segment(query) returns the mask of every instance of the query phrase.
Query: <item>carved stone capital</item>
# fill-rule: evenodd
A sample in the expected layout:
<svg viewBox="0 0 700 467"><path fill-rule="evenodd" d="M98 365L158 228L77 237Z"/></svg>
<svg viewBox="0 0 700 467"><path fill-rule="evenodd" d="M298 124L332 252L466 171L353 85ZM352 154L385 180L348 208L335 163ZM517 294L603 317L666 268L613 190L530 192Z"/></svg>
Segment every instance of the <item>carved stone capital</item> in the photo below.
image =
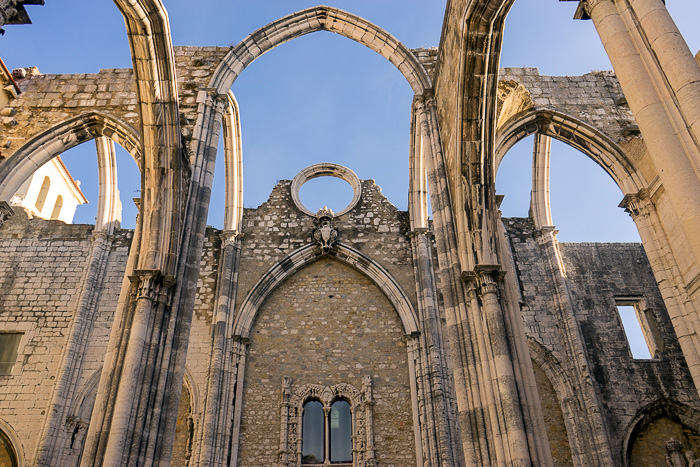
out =
<svg viewBox="0 0 700 467"><path fill-rule="evenodd" d="M407 234L408 238L412 240L415 243L420 244L424 244L431 247L432 240L434 233L426 228L416 228Z"/></svg>
<svg viewBox="0 0 700 467"><path fill-rule="evenodd" d="M129 277L130 281L137 286L136 299L148 299L154 302L161 303L166 303L169 291L175 283L173 276L165 276L158 270L135 270L133 275Z"/></svg>
<svg viewBox="0 0 700 467"><path fill-rule="evenodd" d="M110 236L107 232L101 231L93 231L93 232L89 238L89 239L92 243L99 242L97 241L103 242L107 240Z"/></svg>
<svg viewBox="0 0 700 467"><path fill-rule="evenodd" d="M462 271L462 280L469 286L468 293L476 293L479 298L489 294L498 294L500 287L499 285L505 275L505 271L501 270L500 265L477 265L473 271Z"/></svg>
<svg viewBox="0 0 700 467"><path fill-rule="evenodd" d="M618 206L622 208L634 219L641 214L645 214L649 208L651 202L647 193L646 190L641 190L636 194L626 194Z"/></svg>
<svg viewBox="0 0 700 467"><path fill-rule="evenodd" d="M229 245L239 242L243 239L244 236L245 235L235 230L226 230L218 234L222 242L222 249Z"/></svg>
<svg viewBox="0 0 700 467"><path fill-rule="evenodd" d="M10 205L5 201L0 201L0 227L1 227L5 220L6 220L14 214L14 211Z"/></svg>
<svg viewBox="0 0 700 467"><path fill-rule="evenodd" d="M594 8L599 4L605 2L612 2L612 0L581 0L575 13L574 19L578 19L585 20L591 19L591 15Z"/></svg>

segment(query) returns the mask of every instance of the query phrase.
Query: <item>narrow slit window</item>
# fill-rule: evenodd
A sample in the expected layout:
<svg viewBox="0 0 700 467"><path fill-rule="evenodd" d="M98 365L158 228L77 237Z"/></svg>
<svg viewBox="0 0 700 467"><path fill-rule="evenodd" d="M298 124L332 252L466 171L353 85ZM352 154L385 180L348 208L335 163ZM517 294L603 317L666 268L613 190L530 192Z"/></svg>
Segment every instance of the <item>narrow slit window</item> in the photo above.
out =
<svg viewBox="0 0 700 467"><path fill-rule="evenodd" d="M619 314L628 343L634 359L652 359L651 351L637 313L634 305L617 305L618 314Z"/></svg>

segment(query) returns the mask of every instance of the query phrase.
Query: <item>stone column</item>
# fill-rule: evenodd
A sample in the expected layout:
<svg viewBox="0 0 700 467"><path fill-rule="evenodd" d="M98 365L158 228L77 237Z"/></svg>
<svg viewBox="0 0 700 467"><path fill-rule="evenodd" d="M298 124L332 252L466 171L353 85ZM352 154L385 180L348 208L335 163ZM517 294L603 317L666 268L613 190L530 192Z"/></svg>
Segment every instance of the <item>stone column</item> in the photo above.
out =
<svg viewBox="0 0 700 467"><path fill-rule="evenodd" d="M646 189L637 194L625 196L620 205L633 219L637 227L649 261L671 320L690 371L691 375L699 388L700 372L700 319L695 302L690 300L684 287L678 287L683 281L680 270L672 252L664 229L655 207Z"/></svg>
<svg viewBox="0 0 700 467"><path fill-rule="evenodd" d="M489 412L497 464L521 466L531 465L532 459L525 429L523 409L514 372L511 348L499 296L501 283L503 278L499 266L477 266L473 272L465 274L463 278L472 298L471 312L482 356L480 363L484 377L482 390L486 393L489 404Z"/></svg>
<svg viewBox="0 0 700 467"><path fill-rule="evenodd" d="M216 297L214 322L212 324L212 345L206 403L202 428L198 466L217 466L226 464L230 442L237 375L237 362L233 360L233 338L230 333L233 325L242 236L236 232L227 231L222 234L221 256L218 275L219 279Z"/></svg>
<svg viewBox="0 0 700 467"><path fill-rule="evenodd" d="M249 343L249 339L233 335L233 364L236 369L234 394L233 423L230 445L230 452L231 466L236 467L238 459L238 452L240 444L240 430L242 411L242 401L246 361ZM301 443L298 444L298 454L299 462L301 459Z"/></svg>
<svg viewBox="0 0 700 467"><path fill-rule="evenodd" d="M440 311L432 256L431 233L425 229L417 229L410 234L414 262L420 331L416 353L417 364L415 369L418 401L423 461L424 467L437 466L450 466L459 465L458 428L454 411L450 388L452 384L447 372L446 351L442 334L442 326L439 315Z"/></svg>
<svg viewBox="0 0 700 467"><path fill-rule="evenodd" d="M551 137L544 135L540 133L536 133L534 137L532 182L531 201L531 215L537 228L553 226L550 204L550 169Z"/></svg>
<svg viewBox="0 0 700 467"><path fill-rule="evenodd" d="M630 0L632 18L645 44L653 53L653 57L660 67L662 74L662 79L673 95L673 100L678 107L685 123L690 130L697 148L700 140L700 69L691 52L667 10L664 0Z"/></svg>
<svg viewBox="0 0 700 467"><path fill-rule="evenodd" d="M700 109L699 100L700 72L686 46L680 46L682 41L661 0L634 0L624 1L602 0L583 0L583 9L592 19L604 45L633 114L638 123L652 161L679 222L680 230L690 251L675 253L693 255L696 264L700 264L700 196L700 147L698 140ZM691 274L696 275L700 272L696 267ZM694 277L684 277L686 284Z"/></svg>
<svg viewBox="0 0 700 467"><path fill-rule="evenodd" d="M36 465L47 466L52 465L61 466L63 450L70 444L70 435L64 428L82 371L82 365L92 329L108 263L109 254L113 242L112 237L103 232L95 232L90 238L91 243L77 308L74 314L67 340L64 346L61 365L57 373L50 404L40 437Z"/></svg>

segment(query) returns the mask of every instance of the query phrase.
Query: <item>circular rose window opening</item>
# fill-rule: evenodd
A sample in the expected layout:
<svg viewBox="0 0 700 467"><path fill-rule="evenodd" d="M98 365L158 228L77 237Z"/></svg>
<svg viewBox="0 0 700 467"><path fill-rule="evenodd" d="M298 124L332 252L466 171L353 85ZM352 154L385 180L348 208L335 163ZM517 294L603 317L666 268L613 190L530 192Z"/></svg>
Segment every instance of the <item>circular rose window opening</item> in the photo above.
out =
<svg viewBox="0 0 700 467"><path fill-rule="evenodd" d="M333 211L335 216L343 215L355 206L359 200L361 192L361 187L359 179L353 171L343 166L332 163L319 163L303 169L292 181L291 191L294 202L299 209L310 216L315 216L318 211L324 207L328 207Z"/></svg>

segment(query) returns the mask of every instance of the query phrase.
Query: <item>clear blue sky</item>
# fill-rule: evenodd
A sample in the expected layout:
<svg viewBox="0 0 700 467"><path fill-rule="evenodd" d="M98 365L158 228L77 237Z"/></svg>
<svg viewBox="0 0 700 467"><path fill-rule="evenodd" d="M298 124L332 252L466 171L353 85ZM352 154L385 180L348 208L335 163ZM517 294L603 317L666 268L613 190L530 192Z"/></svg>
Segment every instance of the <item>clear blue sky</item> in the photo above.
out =
<svg viewBox="0 0 700 467"><path fill-rule="evenodd" d="M387 197L401 209L407 208L409 117L412 92L402 76L389 62L363 46L331 33L320 32L291 41L269 52L246 69L233 88L241 107L246 207L254 207L264 202L277 179L290 179L301 169L316 162L331 161L352 167L362 179L375 178ZM42 73L93 73L102 68L132 67L123 21L112 1L48 0L44 7L28 7L33 26L7 26L5 36L0 38L0 54L9 68L37 65ZM542 74L573 75L611 68L591 21L573 21L574 2L517 0L508 18L501 66L537 66ZM622 195L609 177L583 155L561 144L554 144L552 186L554 217L562 241L636 241L638 237L630 219L617 207ZM254 30L278 18L316 3L296 0L236 1L165 1L175 45L233 45ZM401 1L351 0L326 3L357 14L381 26L411 48L438 46L444 12L444 0ZM502 209L506 216L527 216L532 143L529 139L517 145L505 159L497 181L498 192L507 195ZM75 222L94 222L97 195L94 145L88 143L65 153L64 159L92 203L78 211ZM697 0L668 0L667 4L694 53L700 49ZM132 228L135 211L129 198L138 196L138 172L124 151L119 151L120 185L125 209L123 226ZM322 194L344 182L323 179L304 187L302 197L312 210L325 203L339 210L343 197L327 197ZM218 163L209 223L220 228L223 216L223 166ZM599 198L582 202L593 191Z"/></svg>

